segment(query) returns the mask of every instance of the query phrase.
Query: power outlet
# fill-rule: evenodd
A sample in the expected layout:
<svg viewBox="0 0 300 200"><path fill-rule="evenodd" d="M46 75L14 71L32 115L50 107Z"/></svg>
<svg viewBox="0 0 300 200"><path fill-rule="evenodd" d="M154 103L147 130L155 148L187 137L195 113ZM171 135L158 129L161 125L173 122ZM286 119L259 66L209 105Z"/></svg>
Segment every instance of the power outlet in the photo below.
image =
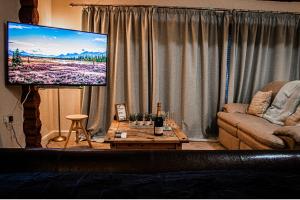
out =
<svg viewBox="0 0 300 200"><path fill-rule="evenodd" d="M14 120L12 115L8 115L3 117L3 121L5 124L10 123L14 122L12 121Z"/></svg>

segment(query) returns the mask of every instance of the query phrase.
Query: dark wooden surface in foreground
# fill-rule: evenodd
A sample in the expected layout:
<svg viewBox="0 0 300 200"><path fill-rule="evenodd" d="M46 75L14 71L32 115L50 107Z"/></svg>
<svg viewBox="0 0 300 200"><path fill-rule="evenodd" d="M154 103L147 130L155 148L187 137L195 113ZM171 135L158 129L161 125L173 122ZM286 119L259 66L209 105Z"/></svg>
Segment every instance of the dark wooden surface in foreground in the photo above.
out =
<svg viewBox="0 0 300 200"><path fill-rule="evenodd" d="M11 198L300 198L300 151L294 151L165 151L80 151L44 150L40 149L26 150L0 149L1 162L0 169L0 197Z"/></svg>

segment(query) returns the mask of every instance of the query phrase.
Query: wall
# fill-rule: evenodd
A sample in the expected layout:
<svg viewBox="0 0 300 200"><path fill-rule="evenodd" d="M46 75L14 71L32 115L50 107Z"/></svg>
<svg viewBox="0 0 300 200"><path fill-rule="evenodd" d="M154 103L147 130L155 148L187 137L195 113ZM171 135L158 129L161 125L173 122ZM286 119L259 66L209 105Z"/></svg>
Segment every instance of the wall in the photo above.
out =
<svg viewBox="0 0 300 200"><path fill-rule="evenodd" d="M70 7L69 4L72 3L97 4L102 5L122 5L126 4L131 5L150 5L169 6L192 7L214 8L237 9L265 10L276 11L289 11L300 12L300 3L292 2L273 2L267 1L245 0L182 0L52 0L52 6L53 22L55 22L53 25L59 24L59 26L65 26L76 29L80 29L81 25L81 7Z"/></svg>
<svg viewBox="0 0 300 200"><path fill-rule="evenodd" d="M0 147L10 148L14 147L18 147L15 139L12 130L8 130L5 126L3 122L3 116L10 114L13 114L14 119L13 126L18 140L23 147L25 146L25 137L23 131L23 121L22 114L23 108L19 101L20 101L21 97L21 87L17 86L5 86L5 71L6 63L4 50L5 50L4 46L5 42L5 28L4 24L8 21L14 21L18 22L18 12L20 8L19 0L9 0L11 1L4 0L0 0L0 46L0 102L1 100L0 109Z"/></svg>
<svg viewBox="0 0 300 200"><path fill-rule="evenodd" d="M48 139L55 137L58 133L59 127L58 122L59 124L59 118L58 114L60 113L60 119L62 135L66 135L70 127L70 121L65 118L66 115L75 114L80 113L81 103L81 89L75 89L61 88L59 93L60 93L60 112L58 107L58 89L56 88L51 89L47 88L42 88L38 90L41 97L40 112L40 118L42 122L42 126L41 133L43 138L42 145L45 145Z"/></svg>
<svg viewBox="0 0 300 200"><path fill-rule="evenodd" d="M39 18L39 24L42 25L51 26L52 22L52 0L39 0L38 6Z"/></svg>

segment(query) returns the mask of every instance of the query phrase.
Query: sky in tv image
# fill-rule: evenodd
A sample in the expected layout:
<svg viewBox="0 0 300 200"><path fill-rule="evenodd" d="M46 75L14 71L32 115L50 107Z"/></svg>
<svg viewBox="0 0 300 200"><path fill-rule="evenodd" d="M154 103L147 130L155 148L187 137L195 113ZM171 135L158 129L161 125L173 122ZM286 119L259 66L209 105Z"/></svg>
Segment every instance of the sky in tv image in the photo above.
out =
<svg viewBox="0 0 300 200"><path fill-rule="evenodd" d="M8 71L9 83L16 84L37 84L78 85L106 85L106 70L107 48L107 35L64 29L18 23L8 22Z"/></svg>
<svg viewBox="0 0 300 200"><path fill-rule="evenodd" d="M9 23L9 49L13 51L17 49L17 48L28 53L49 56L58 56L62 54L79 54L85 52L102 53L106 52L107 37L104 35L97 34L63 29L59 29L40 26L36 26L27 24Z"/></svg>

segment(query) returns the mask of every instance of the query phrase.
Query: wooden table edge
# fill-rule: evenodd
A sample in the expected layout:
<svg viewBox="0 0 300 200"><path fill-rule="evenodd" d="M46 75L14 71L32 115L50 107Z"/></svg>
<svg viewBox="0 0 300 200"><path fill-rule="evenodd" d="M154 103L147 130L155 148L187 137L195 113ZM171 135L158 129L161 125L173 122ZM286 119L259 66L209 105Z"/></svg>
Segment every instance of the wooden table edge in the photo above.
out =
<svg viewBox="0 0 300 200"><path fill-rule="evenodd" d="M115 127L117 124L117 127L120 122L119 122L115 120L111 123L111 125L107 132L107 133L104 138L104 143L165 143L174 144L189 143L189 140L185 133L183 133L181 129L177 128L172 128L178 140L176 141L161 141L163 140L158 141L148 140L150 141L143 140L145 141L137 141L139 140L133 141L128 141L125 137L123 142L123 140L118 140L120 139L119 137L116 141L114 136L115 134L114 132L115 128L111 128L113 126ZM156 137L160 137L158 136L153 136Z"/></svg>

